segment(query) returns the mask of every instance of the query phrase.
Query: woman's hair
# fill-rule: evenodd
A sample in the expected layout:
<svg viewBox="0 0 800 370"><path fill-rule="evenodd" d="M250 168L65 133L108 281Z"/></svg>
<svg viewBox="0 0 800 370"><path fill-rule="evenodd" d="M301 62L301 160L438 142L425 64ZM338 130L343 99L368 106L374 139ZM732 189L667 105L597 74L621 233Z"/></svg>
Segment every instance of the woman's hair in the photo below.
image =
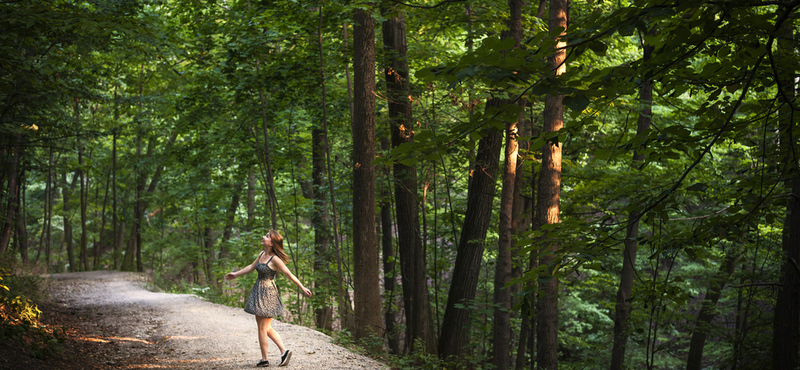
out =
<svg viewBox="0 0 800 370"><path fill-rule="evenodd" d="M283 238L277 231L273 230L269 230L268 233L272 242L272 251L285 263L289 263L289 258L284 249L283 244Z"/></svg>

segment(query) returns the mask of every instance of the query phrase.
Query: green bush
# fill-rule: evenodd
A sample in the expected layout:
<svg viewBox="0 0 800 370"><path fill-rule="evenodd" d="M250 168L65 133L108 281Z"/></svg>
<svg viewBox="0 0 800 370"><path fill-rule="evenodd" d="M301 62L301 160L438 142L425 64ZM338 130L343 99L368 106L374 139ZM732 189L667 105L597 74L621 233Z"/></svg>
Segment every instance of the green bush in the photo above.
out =
<svg viewBox="0 0 800 370"><path fill-rule="evenodd" d="M60 328L52 328L42 324L38 320L42 313L30 296L37 300L41 298L41 279L37 277L13 275L5 269L0 269L0 343L4 344L8 342L17 344L32 357L41 358L55 355L62 350L63 336L64 330Z"/></svg>

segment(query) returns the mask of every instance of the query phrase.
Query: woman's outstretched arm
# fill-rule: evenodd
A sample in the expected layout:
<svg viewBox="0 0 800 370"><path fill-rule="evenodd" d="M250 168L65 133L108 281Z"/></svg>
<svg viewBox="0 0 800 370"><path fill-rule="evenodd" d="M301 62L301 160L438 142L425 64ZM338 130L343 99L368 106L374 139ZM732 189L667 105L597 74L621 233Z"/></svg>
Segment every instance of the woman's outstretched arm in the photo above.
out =
<svg viewBox="0 0 800 370"><path fill-rule="evenodd" d="M273 258L271 262L277 267L277 271L281 272L286 276L302 290L304 294L310 297L313 294L310 290L303 286L303 285L291 272L285 264L280 258Z"/></svg>
<svg viewBox="0 0 800 370"><path fill-rule="evenodd" d="M240 270L233 272L231 272L225 275L225 280L231 280L243 275L247 274L253 271L254 270L258 260L260 258L261 254L259 254L259 255L251 264Z"/></svg>

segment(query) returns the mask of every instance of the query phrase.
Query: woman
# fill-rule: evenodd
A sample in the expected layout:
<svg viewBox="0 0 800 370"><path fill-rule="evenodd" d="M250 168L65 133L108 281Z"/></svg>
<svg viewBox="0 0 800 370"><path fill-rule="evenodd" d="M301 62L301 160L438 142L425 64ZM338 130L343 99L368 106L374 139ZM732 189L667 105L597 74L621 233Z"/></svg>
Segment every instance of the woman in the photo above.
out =
<svg viewBox="0 0 800 370"><path fill-rule="evenodd" d="M274 282L277 272L281 272L300 288L309 297L313 293L302 284L290 271L285 264L289 259L284 250L282 236L272 229L262 239L263 250L252 264L238 271L225 274L225 280L231 280L256 270L258 271L258 277L252 289L245 307L245 312L255 315L258 328L258 336L262 357L256 366L261 367L269 366L267 336L277 345L282 355L279 366L287 366L293 352L286 349L278 332L272 328L273 317L282 315L284 309L276 286Z"/></svg>

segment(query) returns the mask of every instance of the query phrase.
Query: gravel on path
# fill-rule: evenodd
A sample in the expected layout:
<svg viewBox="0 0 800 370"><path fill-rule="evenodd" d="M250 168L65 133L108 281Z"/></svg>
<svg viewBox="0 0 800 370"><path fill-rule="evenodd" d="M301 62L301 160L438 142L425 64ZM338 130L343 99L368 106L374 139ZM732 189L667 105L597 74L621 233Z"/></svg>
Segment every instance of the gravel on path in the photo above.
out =
<svg viewBox="0 0 800 370"><path fill-rule="evenodd" d="M212 303L195 296L152 292L144 288L147 278L144 274L109 271L93 271L52 275L51 304L80 317L88 332L100 335L110 332L118 334L105 340L119 345L121 349L103 359L110 368L235 369L254 368L260 357L255 317L246 313L241 309ZM287 348L294 352L287 368L302 369L386 369L383 365L369 358L334 344L331 337L310 328L281 322L276 318L272 325L281 335ZM270 340L269 359L274 368L280 361L280 352ZM136 358L143 354L149 356L151 364L137 363Z"/></svg>

